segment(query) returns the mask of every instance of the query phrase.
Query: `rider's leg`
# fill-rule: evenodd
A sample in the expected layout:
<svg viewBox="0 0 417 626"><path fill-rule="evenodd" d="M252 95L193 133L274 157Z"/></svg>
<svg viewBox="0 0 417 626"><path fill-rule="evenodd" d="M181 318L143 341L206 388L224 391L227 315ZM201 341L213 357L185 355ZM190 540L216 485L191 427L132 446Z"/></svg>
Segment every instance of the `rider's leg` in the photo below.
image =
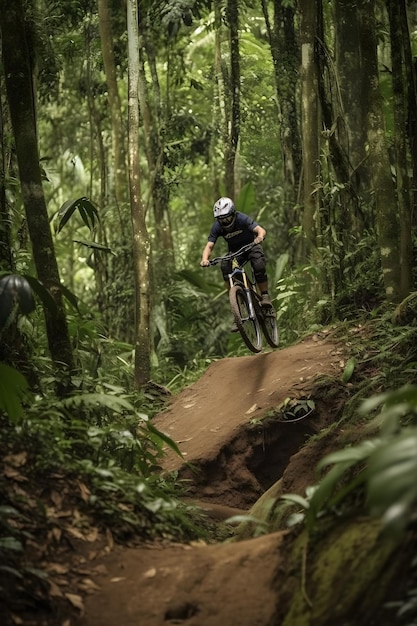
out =
<svg viewBox="0 0 417 626"><path fill-rule="evenodd" d="M250 251L250 259L254 272L255 279L260 293L262 297L261 305L266 306L271 306L272 304L269 294L268 285L268 280L266 272L266 259L261 245L257 245Z"/></svg>
<svg viewBox="0 0 417 626"><path fill-rule="evenodd" d="M257 285L261 294L268 293L268 281L267 279L261 282L257 281Z"/></svg>

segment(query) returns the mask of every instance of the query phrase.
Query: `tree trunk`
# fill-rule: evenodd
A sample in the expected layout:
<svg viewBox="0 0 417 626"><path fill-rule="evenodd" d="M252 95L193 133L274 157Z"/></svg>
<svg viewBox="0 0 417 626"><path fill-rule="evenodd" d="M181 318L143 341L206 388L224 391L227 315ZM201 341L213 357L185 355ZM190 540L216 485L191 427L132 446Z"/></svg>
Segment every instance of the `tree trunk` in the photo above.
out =
<svg viewBox="0 0 417 626"><path fill-rule="evenodd" d="M284 196L286 204L292 208L297 200L297 193L301 177L302 154L298 120L299 119L298 110L297 89L299 82L299 51L295 28L295 10L293 6L284 6L282 0L274 0L274 24L272 29L269 18L267 0L262 0L262 8L267 29L274 69L279 115L280 139L282 155Z"/></svg>
<svg viewBox="0 0 417 626"><path fill-rule="evenodd" d="M368 73L363 83L367 86L367 133L369 149L369 158L371 167L381 261L386 296L388 300L395 302L400 299L400 287L401 279L399 250L400 234L396 200L385 138L384 120L382 108L382 99L379 87L375 10L375 0L363 0L359 8L361 19L361 46L364 70Z"/></svg>
<svg viewBox="0 0 417 626"><path fill-rule="evenodd" d="M133 247L134 269L136 301L135 308L135 385L137 389L142 387L150 380L150 355L151 351L149 269L150 263L150 244L145 221L145 212L141 196L139 157L139 59L138 16L136 0L127 0L128 47L128 65L129 69L128 86L129 99L128 114L128 141L130 199L133 236Z"/></svg>
<svg viewBox="0 0 417 626"><path fill-rule="evenodd" d="M226 14L229 29L230 65L230 71L228 85L226 90L229 112L226 129L225 160L225 178L226 194L232 198L235 196L235 164L240 133L240 56L239 47L238 24L239 17L238 10L238 0L227 0Z"/></svg>
<svg viewBox="0 0 417 626"><path fill-rule="evenodd" d="M2 34L2 51L7 93L15 144L22 194L37 275L39 279L49 291L55 304L55 309L44 308L49 351L56 368L57 391L61 396L71 390L71 374L74 368L72 351L63 302L59 275L42 184L37 138L34 90L32 68L33 56L27 45L31 38L27 30L27 24L21 0L17 0L11 3L7 0L0 0L0 22Z"/></svg>
<svg viewBox="0 0 417 626"><path fill-rule="evenodd" d="M217 200L220 196L224 194L223 187L224 178L220 173L221 169L216 156L219 150L219 146L226 127L225 93L222 64L221 37L222 30L221 9L219 0L214 0L214 68L215 84L213 90L212 117L212 124L213 130L210 145L210 151L211 175L213 183L213 201Z"/></svg>
<svg viewBox="0 0 417 626"><path fill-rule="evenodd" d="M407 18L407 6L404 0L399 0L400 17L402 32L402 39L404 55L404 63L407 80L408 104L408 112L406 130L410 149L412 168L412 177L411 186L412 194L410 201L414 223L411 225L415 228L417 225L417 78L416 74L417 68L411 45L410 31ZM416 24L414 20L413 29L415 30Z"/></svg>
<svg viewBox="0 0 417 626"><path fill-rule="evenodd" d="M149 171L149 195L153 207L156 238L159 243L158 247L164 251L165 258L169 258L170 263L174 264L174 245L172 235L169 207L169 188L165 180L165 147L164 130L168 122L169 116L168 107L164 112L162 107L156 56L153 43L150 42L145 26L145 34L143 38L152 82L152 88L154 96L154 107L150 105L149 100L145 101L142 96L140 100L141 109L146 107L150 116L150 123L147 128L148 161ZM167 101L168 99L170 67L168 59L167 80ZM141 90L141 96L148 95L148 90ZM144 26L139 22L139 29ZM142 77L145 81L145 72Z"/></svg>
<svg viewBox="0 0 417 626"><path fill-rule="evenodd" d="M4 115L3 107L0 111L0 201L0 270L5 271L13 271L13 257L11 247L11 217L6 200L6 188L5 184L6 176L6 148L7 144L5 136ZM0 83L0 88L2 91L3 87Z"/></svg>
<svg viewBox="0 0 417 626"><path fill-rule="evenodd" d="M359 134L363 137L361 158L365 155L364 143L366 135L362 124L359 129L349 129L347 116L344 112L344 94L347 93L346 102L350 111L350 92L358 94L359 79L359 64L355 65L356 76L351 75L351 54L341 54L344 48L339 39L347 34L346 21L352 17L349 11L345 12L345 3L336 3L335 40L337 71L334 64L329 61L331 54L325 43L326 35L324 20L320 20L318 29L319 43L319 91L323 122L323 133L328 143L328 164L327 173L330 189L334 188L335 183L339 185L337 197L331 198L331 194L325 194L329 200L327 208L331 210L335 205L335 198L342 209L334 214L334 220L327 218L327 225L336 230L338 240L349 245L353 235L361 236L364 227L358 186L350 153L350 137ZM357 157L352 153L352 158L356 163ZM357 35L351 37L357 42ZM329 241L335 241L332 235ZM355 62L359 55L355 54ZM341 271L343 260L339 266ZM351 44L349 40L348 50ZM326 229L321 227L322 232ZM367 190L369 195L369 184Z"/></svg>
<svg viewBox="0 0 417 626"><path fill-rule="evenodd" d="M172 266L175 262L169 205L169 188L165 179L165 144L164 133L169 115L170 64L168 52L168 67L166 73L167 84L166 88L167 98L166 109L162 106L160 85L155 48L154 35L146 14L140 14L138 27L139 45L139 94L140 112L143 123L145 148L149 174L149 182L148 201L153 209L155 232L155 239L158 243L158 249L163 251L164 259L168 259ZM147 61L147 67L151 79L152 97L150 97L145 68L145 57ZM156 272L161 264L156 263Z"/></svg>
<svg viewBox="0 0 417 626"><path fill-rule="evenodd" d="M407 126L407 115L408 109L406 75L403 70L404 64L404 54L402 22L400 16L400 6L397 0L386 0L387 9L389 17L390 29L392 72L394 119L394 145L396 157L396 187L400 221L400 267L401 273L400 292L401 300L408 296L412 288L412 271L413 257L410 183L408 173L408 162L407 139L404 130Z"/></svg>
<svg viewBox="0 0 417 626"><path fill-rule="evenodd" d="M371 177L366 148L367 141L366 130L366 102L364 101L366 90L364 82L363 59L360 53L360 26L357 0L335 0L335 58L337 86L336 90L338 103L340 107L337 126L340 143L342 149L348 160L348 177L345 181L350 183L355 198L362 197L365 205L369 204L371 197ZM358 213L359 205L353 201L352 210L356 207L355 216L359 234L364 228L371 227L371 222L364 223L364 214Z"/></svg>
<svg viewBox="0 0 417 626"><path fill-rule="evenodd" d="M316 3L309 0L299 0L300 20L301 66L300 72L301 80L301 116L303 159L303 218L302 223L304 235L304 256L307 256L316 243L316 235L315 222L319 206L319 195L316 188L318 183L320 169L318 165L320 161L318 81L316 47L315 42L317 22L317 8Z"/></svg>
<svg viewBox="0 0 417 626"><path fill-rule="evenodd" d="M125 140L122 123L122 113L120 97L118 88L116 70L113 47L113 39L110 10L109 11L108 0L98 0L98 6L99 26L103 61L106 78L111 121L113 154L114 162L114 172L115 198L119 217L121 232L124 240L124 221L122 217L122 209L127 201L127 184L125 150Z"/></svg>

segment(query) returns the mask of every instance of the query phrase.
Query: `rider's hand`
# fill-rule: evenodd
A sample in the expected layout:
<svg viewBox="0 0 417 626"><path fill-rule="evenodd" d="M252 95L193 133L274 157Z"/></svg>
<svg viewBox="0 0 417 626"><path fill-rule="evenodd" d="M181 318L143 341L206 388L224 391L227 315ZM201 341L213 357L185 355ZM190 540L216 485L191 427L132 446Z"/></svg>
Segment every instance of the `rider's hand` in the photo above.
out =
<svg viewBox="0 0 417 626"><path fill-rule="evenodd" d="M200 262L200 266L202 267L206 267L210 265L210 264L209 260L203 260Z"/></svg>
<svg viewBox="0 0 417 626"><path fill-rule="evenodd" d="M263 237L259 236L257 236L254 240L253 244L254 243L256 245L262 243L263 239Z"/></svg>

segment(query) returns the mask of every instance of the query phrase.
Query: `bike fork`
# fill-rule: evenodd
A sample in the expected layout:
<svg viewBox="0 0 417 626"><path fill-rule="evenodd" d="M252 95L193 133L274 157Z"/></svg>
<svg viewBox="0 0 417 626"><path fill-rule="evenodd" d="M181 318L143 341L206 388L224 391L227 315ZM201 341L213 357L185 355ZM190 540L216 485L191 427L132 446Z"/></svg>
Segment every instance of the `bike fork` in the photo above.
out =
<svg viewBox="0 0 417 626"><path fill-rule="evenodd" d="M244 289L246 294L246 298L249 306L249 314L251 319L255 319L256 315L252 296L251 291L249 287L245 287Z"/></svg>

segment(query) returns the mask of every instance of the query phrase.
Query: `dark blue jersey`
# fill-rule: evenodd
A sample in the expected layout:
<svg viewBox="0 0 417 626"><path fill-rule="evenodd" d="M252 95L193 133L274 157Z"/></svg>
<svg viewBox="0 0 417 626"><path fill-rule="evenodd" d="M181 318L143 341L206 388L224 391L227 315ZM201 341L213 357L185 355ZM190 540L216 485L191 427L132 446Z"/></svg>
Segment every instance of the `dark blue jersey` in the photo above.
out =
<svg viewBox="0 0 417 626"><path fill-rule="evenodd" d="M229 252L234 252L253 241L256 236L254 229L259 225L249 216L240 212L236 212L236 218L232 230L229 232L222 227L218 221L214 222L207 240L215 244L218 238L221 236L227 241Z"/></svg>

